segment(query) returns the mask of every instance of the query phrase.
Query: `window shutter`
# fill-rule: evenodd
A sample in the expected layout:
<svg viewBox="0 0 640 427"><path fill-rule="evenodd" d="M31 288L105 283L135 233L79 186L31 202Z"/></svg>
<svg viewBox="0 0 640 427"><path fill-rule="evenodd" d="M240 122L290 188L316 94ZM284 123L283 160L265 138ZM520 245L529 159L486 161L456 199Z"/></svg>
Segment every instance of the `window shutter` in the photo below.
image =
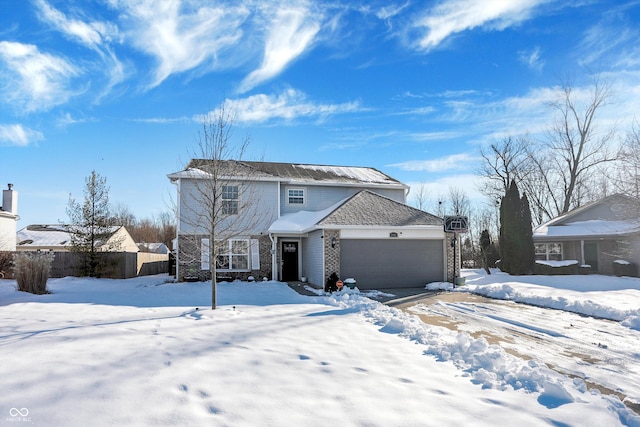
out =
<svg viewBox="0 0 640 427"><path fill-rule="evenodd" d="M256 239L251 239L250 244L251 265L251 269L254 270L259 270L260 268L260 260L259 245L259 241Z"/></svg>
<svg viewBox="0 0 640 427"><path fill-rule="evenodd" d="M210 268L210 239L206 238L202 238L204 239L201 239L201 270L209 270Z"/></svg>

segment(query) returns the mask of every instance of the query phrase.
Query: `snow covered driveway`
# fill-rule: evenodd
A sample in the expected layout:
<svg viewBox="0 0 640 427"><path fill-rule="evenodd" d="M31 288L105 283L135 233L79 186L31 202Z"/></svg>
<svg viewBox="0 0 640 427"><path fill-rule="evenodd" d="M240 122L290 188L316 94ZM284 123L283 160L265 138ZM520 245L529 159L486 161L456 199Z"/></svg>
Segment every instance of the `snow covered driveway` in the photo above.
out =
<svg viewBox="0 0 640 427"><path fill-rule="evenodd" d="M424 321L468 333L475 338L483 336L491 343L497 343L513 354L537 360L562 373L583 379L587 382L617 393L622 397L640 395L640 364L636 363L640 355L640 331L632 330L615 321L600 319L554 309L531 306L510 301L494 300L466 293L441 293L405 307L409 312L419 315Z"/></svg>

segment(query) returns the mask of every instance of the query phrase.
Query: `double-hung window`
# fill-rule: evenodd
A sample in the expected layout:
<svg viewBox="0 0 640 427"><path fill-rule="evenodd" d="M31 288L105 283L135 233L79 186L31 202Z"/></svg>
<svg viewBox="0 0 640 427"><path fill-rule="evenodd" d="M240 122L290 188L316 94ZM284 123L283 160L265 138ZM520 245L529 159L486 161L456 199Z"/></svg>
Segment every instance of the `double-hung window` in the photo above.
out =
<svg viewBox="0 0 640 427"><path fill-rule="evenodd" d="M303 188L287 188L287 205L300 206L304 206L306 203L306 190Z"/></svg>
<svg viewBox="0 0 640 427"><path fill-rule="evenodd" d="M563 250L562 243L535 243L535 254L536 260L551 261L563 261Z"/></svg>
<svg viewBox="0 0 640 427"><path fill-rule="evenodd" d="M237 185L223 185L222 188L221 198L222 206L222 213L225 215L234 215L238 214L239 189Z"/></svg>
<svg viewBox="0 0 640 427"><path fill-rule="evenodd" d="M228 239L230 240L218 241L216 243L216 255L217 269L225 271L245 271L249 270L249 252L250 245L248 239Z"/></svg>

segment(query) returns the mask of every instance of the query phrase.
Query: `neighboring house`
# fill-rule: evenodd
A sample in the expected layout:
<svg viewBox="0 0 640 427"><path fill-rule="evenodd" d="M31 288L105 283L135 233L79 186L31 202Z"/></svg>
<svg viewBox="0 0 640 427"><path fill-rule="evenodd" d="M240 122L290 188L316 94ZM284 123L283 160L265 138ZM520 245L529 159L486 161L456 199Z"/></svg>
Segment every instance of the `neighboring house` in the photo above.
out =
<svg viewBox="0 0 640 427"><path fill-rule="evenodd" d="M17 211L18 195L17 191L13 190L13 185L8 183L8 188L2 192L2 204L0 207L0 251L16 251L16 237L17 221L19 218Z"/></svg>
<svg viewBox="0 0 640 427"><path fill-rule="evenodd" d="M30 225L17 232L17 243L16 250L22 251L49 250L63 252L71 251L72 247L70 234L63 225ZM98 242L97 246L99 250L117 252L138 252L139 250L136 244L124 226L113 226L112 231L106 242Z"/></svg>
<svg viewBox="0 0 640 427"><path fill-rule="evenodd" d="M559 261L566 260L577 260L581 265L590 266L592 272L604 274L613 274L613 264L617 259L640 265L640 200L620 194L614 194L569 212L535 228L533 234L537 260Z"/></svg>
<svg viewBox="0 0 640 427"><path fill-rule="evenodd" d="M222 201L232 207L241 193L252 199L244 209L253 211L249 217L260 219L238 235L220 236L216 258L219 278L244 279L250 276L286 281L308 280L312 285L323 286L328 276L335 271L341 279L354 278L361 289L425 286L429 282L451 280L453 272L450 257L450 236L443 232L443 219L406 205L408 186L373 168L261 162L240 162L250 178L242 175L227 177L224 183L228 190ZM185 170L167 175L177 186L178 197L177 250L177 276L179 280L195 274L200 278L206 278L209 268L209 240L205 227L198 225L198 213L204 209L196 191L197 181L207 179L207 161L193 160ZM232 211L228 219L241 218L238 212ZM238 191L243 186L250 187L250 191Z"/></svg>
<svg viewBox="0 0 640 427"><path fill-rule="evenodd" d="M153 253L158 254L169 254L170 251L167 246L163 243L159 242L155 243L138 243L136 244L138 248L141 252Z"/></svg>

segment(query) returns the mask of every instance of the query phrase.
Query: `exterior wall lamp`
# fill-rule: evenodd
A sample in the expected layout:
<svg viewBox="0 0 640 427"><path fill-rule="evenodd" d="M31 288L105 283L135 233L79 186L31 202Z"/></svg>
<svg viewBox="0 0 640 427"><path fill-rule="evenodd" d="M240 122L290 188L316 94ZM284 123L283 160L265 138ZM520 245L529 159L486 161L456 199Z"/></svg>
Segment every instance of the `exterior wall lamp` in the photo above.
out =
<svg viewBox="0 0 640 427"><path fill-rule="evenodd" d="M335 248L337 242L335 237L334 236L331 240L331 247L334 248Z"/></svg>

